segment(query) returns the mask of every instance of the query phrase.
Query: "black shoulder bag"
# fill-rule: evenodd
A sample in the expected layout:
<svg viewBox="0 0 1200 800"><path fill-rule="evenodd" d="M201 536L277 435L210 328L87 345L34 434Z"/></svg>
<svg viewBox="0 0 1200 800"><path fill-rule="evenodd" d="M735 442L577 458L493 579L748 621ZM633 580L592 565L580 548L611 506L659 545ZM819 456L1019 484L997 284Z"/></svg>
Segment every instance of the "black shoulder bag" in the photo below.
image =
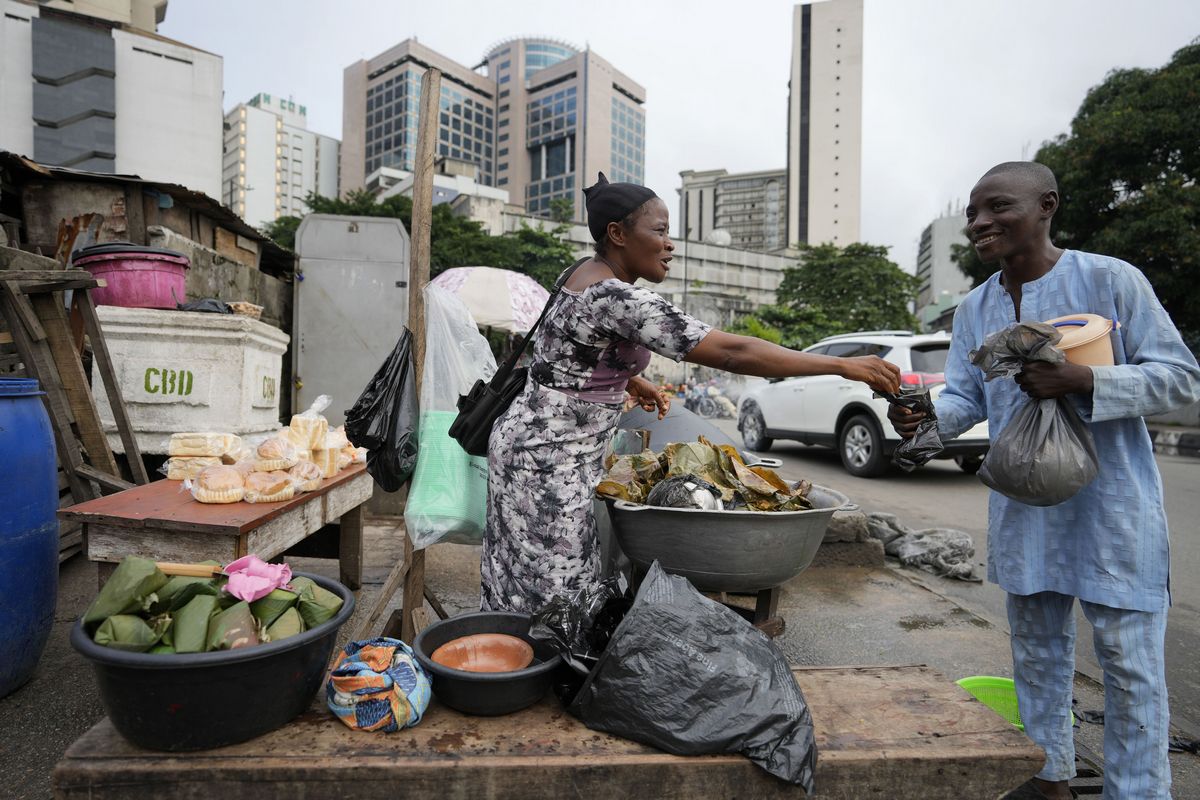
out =
<svg viewBox="0 0 1200 800"><path fill-rule="evenodd" d="M520 391L524 388L528 374L528 368L516 369L516 364L554 303L562 287L579 266L590 259L585 258L578 261L560 276L538 319L513 354L497 371L489 382L478 379L467 395L461 395L457 405L459 412L448 432L468 454L475 456L486 456L492 427L497 419L506 411Z"/></svg>

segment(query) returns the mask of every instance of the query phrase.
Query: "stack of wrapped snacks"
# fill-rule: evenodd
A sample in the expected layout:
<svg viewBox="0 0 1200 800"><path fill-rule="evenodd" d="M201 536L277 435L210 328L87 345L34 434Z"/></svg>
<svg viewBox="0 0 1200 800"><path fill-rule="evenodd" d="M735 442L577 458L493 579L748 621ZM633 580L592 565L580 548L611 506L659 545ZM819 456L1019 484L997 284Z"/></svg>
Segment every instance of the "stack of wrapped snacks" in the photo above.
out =
<svg viewBox="0 0 1200 800"><path fill-rule="evenodd" d="M241 446L241 438L233 434L208 432L173 433L168 444L169 459L166 465L168 479L175 480L195 479L201 470L222 463L224 459L237 451Z"/></svg>

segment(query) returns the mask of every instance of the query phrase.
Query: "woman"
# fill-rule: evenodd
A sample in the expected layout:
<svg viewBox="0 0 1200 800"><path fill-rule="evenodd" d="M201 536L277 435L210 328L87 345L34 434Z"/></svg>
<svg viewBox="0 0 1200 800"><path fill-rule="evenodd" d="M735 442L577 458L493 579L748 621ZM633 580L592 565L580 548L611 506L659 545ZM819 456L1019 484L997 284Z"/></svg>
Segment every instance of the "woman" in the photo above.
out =
<svg viewBox="0 0 1200 800"><path fill-rule="evenodd" d="M650 290L633 285L639 278L658 284L666 277L673 252L667 206L650 189L632 184L610 184L601 173L597 184L585 190L589 225L597 255L574 270L535 337L529 382L494 426L489 443L489 494L481 573L481 606L486 610L538 611L556 593L582 588L599 580L599 553L591 497L602 476L605 449L617 425L626 391L642 407L664 416L670 401L640 374L653 353L735 373L771 378L831 374L867 383L874 389L895 392L899 389L899 368L874 356L847 359L803 354L756 338L724 333L686 314Z"/></svg>

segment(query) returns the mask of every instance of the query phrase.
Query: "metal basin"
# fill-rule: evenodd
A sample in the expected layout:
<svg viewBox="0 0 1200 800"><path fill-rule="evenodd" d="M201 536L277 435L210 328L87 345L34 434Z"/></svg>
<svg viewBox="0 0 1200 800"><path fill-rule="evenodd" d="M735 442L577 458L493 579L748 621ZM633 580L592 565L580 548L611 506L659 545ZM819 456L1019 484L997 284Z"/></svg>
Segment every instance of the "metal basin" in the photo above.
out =
<svg viewBox="0 0 1200 800"><path fill-rule="evenodd" d="M793 512L715 511L664 508L635 504L619 500L610 505L611 522L621 549L635 565L645 570L656 559L668 573L682 575L702 591L753 592L780 585L809 567L823 539L834 512L850 503L846 496L829 488L813 485L809 495L815 509Z"/></svg>

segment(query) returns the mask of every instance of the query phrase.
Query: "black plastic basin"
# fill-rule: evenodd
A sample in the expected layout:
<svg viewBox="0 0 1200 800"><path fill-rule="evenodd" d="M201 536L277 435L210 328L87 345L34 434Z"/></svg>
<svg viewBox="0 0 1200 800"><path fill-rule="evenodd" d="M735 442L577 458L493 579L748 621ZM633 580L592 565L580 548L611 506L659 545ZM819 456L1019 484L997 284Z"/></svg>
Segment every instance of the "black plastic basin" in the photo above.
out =
<svg viewBox="0 0 1200 800"><path fill-rule="evenodd" d="M83 630L81 619L73 627L69 638L73 647L93 664L101 701L117 732L131 742L146 749L169 751L201 750L242 742L283 726L308 708L323 680L339 628L352 615L355 597L342 583L317 575L298 573L341 597L344 605L332 619L312 629L280 641L232 650L192 654L153 655L115 650L94 643Z"/></svg>
<svg viewBox="0 0 1200 800"><path fill-rule="evenodd" d="M432 689L439 701L466 714L488 716L508 714L529 706L541 699L551 684L554 672L562 663L560 656L548 643L529 636L530 615L510 612L474 612L439 621L416 636L413 648L418 661L432 675ZM516 636L528 642L534 649L534 662L524 669L510 672L482 673L451 669L432 661L431 654L440 646L461 637L480 633L500 633Z"/></svg>

